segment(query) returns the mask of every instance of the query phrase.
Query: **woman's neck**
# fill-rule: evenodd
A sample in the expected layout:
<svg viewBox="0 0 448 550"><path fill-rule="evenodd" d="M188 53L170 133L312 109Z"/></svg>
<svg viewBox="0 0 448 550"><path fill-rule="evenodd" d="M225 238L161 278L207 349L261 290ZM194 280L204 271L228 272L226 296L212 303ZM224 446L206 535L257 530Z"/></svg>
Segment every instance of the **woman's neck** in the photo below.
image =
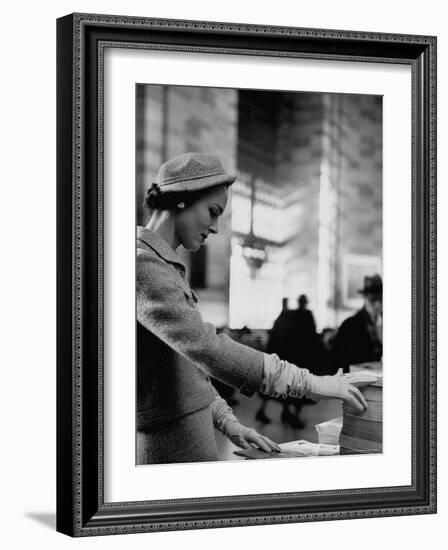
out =
<svg viewBox="0 0 448 550"><path fill-rule="evenodd" d="M175 234L174 226L174 222L168 211L163 211L159 212L154 212L150 219L145 227L152 232L156 233L160 236L175 250L179 247L180 243Z"/></svg>

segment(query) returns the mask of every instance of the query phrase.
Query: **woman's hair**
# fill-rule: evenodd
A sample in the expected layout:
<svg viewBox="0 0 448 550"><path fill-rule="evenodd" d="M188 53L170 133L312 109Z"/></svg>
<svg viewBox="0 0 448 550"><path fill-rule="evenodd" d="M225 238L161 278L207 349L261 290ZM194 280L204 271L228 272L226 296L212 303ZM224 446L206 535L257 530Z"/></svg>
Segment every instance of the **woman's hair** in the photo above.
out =
<svg viewBox="0 0 448 550"><path fill-rule="evenodd" d="M175 209L178 204L182 201L187 206L189 206L208 193L220 185L225 185L227 189L231 185L227 183L194 191L170 192L165 192L156 185L153 185L147 189L144 200L143 206L147 208L151 214L156 210L170 210Z"/></svg>

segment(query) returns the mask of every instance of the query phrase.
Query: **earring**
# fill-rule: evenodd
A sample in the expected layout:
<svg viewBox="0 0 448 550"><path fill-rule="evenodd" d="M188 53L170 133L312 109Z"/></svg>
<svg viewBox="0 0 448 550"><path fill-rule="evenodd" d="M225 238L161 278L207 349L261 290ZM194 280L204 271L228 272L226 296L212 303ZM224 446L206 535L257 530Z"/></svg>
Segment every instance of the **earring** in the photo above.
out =
<svg viewBox="0 0 448 550"><path fill-rule="evenodd" d="M183 209L185 207L185 203L183 202L179 202L181 203L178 203L177 207L180 209Z"/></svg>

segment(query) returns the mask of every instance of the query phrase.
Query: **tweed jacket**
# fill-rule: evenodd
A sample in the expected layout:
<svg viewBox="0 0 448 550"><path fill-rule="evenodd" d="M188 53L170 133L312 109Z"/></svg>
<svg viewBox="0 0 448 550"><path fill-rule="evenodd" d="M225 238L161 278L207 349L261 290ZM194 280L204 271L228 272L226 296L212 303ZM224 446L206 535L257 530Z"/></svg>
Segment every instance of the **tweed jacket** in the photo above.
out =
<svg viewBox="0 0 448 550"><path fill-rule="evenodd" d="M248 395L260 389L263 373L263 353L237 343L224 334L217 335L215 328L203 320L197 306L197 297L186 280L184 263L163 238L140 226L137 231L136 285L137 327L137 429L147 431L162 425L166 422L194 412L211 404L215 395L207 376L212 376Z"/></svg>

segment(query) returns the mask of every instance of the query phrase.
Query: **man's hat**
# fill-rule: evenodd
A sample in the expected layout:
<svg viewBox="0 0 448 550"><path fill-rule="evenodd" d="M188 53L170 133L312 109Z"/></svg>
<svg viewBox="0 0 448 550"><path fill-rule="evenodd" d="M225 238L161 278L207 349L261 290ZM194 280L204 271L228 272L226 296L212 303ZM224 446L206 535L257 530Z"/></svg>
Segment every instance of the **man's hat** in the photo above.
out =
<svg viewBox="0 0 448 550"><path fill-rule="evenodd" d="M170 192L175 192L196 191L209 188L221 184L231 184L236 180L236 176L227 173L218 157L210 154L196 153L187 153L174 157L161 165L154 183L163 193Z"/></svg>
<svg viewBox="0 0 448 550"><path fill-rule="evenodd" d="M364 276L364 288L357 291L363 295L370 294L382 296L382 280L379 274L375 274L371 276Z"/></svg>

